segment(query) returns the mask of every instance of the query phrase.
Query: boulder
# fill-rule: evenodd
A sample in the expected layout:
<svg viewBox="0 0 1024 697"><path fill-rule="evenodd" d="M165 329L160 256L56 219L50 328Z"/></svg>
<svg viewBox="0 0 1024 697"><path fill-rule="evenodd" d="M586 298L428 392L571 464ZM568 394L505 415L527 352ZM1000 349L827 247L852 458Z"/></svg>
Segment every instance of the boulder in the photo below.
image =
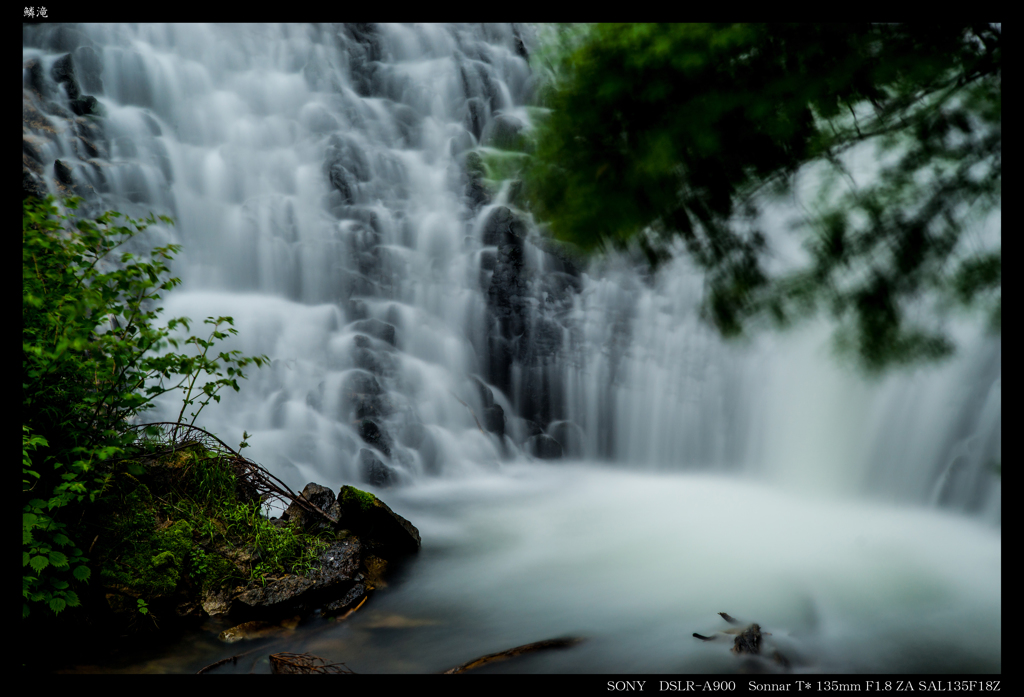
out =
<svg viewBox="0 0 1024 697"><path fill-rule="evenodd" d="M77 99L81 93L75 74L73 56L69 53L56 60L51 69L51 76L56 83L64 85L69 99L73 101Z"/></svg>
<svg viewBox="0 0 1024 697"><path fill-rule="evenodd" d="M527 439L526 446L531 455L541 459L560 459L563 455L563 449L560 443L550 436L545 434L540 434Z"/></svg>
<svg viewBox="0 0 1024 697"><path fill-rule="evenodd" d="M359 452L359 468L363 481L374 486L383 488L387 488L395 484L397 480L394 470L377 458L371 450L364 448Z"/></svg>
<svg viewBox="0 0 1024 697"><path fill-rule="evenodd" d="M364 548L359 539L350 537L333 544L319 556L317 569L306 576L289 575L262 586L249 588L234 599L231 609L232 616L258 616L263 619L289 616L296 613L308 612L323 604L345 598L362 577L361 570Z"/></svg>
<svg viewBox="0 0 1024 697"><path fill-rule="evenodd" d="M386 558L418 551L421 543L418 531L409 521L394 512L374 495L347 485L339 490L338 499L342 512L341 525L366 540L378 543L381 547L381 555Z"/></svg>
<svg viewBox="0 0 1024 697"><path fill-rule="evenodd" d="M343 417L347 420L361 420L367 418L377 418L386 416L392 412L392 406L384 390L380 385L374 375L364 370L353 370L348 372L341 385Z"/></svg>
<svg viewBox="0 0 1024 697"><path fill-rule="evenodd" d="M340 519L340 509L333 491L329 488L310 482L301 492L301 496L315 505L327 514L332 523L337 524ZM318 529L330 528L330 524L323 520L323 518L314 512L310 512L298 504L293 502L286 510L282 517L295 522L304 529L311 531Z"/></svg>
<svg viewBox="0 0 1024 697"><path fill-rule="evenodd" d="M380 451L387 457L391 457L391 453L392 441L390 435L373 420L364 418L355 423L357 431L364 442Z"/></svg>
<svg viewBox="0 0 1024 697"><path fill-rule="evenodd" d="M568 421L554 421L547 427L547 434L559 442L562 446L564 455L571 456L581 456L583 452L584 433L582 428L574 422Z"/></svg>
<svg viewBox="0 0 1024 697"><path fill-rule="evenodd" d="M482 410L481 415L482 424L485 430L497 434L503 440L505 428L505 419L503 409L499 404L494 404Z"/></svg>
<svg viewBox="0 0 1024 697"><path fill-rule="evenodd" d="M72 173L72 168L62 162L59 159L54 161L54 173L57 180L62 184L69 187L74 187L75 185L74 179Z"/></svg>

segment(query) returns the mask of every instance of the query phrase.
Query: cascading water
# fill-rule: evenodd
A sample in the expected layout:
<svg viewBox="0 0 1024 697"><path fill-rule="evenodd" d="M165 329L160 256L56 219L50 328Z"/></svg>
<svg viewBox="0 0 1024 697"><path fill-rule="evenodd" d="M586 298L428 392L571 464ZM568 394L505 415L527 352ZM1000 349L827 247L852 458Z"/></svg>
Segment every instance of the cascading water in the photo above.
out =
<svg viewBox="0 0 1024 697"><path fill-rule="evenodd" d="M681 259L650 280L620 257L586 267L539 231L521 203L516 182L491 182L503 146L530 129L532 29L524 26L176 26L27 26L24 35L26 121L43 118L51 137L26 127L26 159L42 165L36 185L54 193L72 186L87 196L86 209L172 215L175 228L155 228L150 239L184 244L174 269L184 285L164 299L165 317L233 316L239 333L226 347L272 357L272 364L203 412L197 422L231 444L249 432L250 454L297 490L311 481L334 487L351 482L375 491L420 528L425 546L402 583L375 598L373 608L309 645L363 671L437 671L486 652L562 634L585 634L590 640L574 650L523 661L522 671L732 671L734 657L693 641L691 632L713 629L717 610L749 616L790 639L806 670L1000 670L1000 480L989 467L1001 454L1000 341L956 328L962 352L950 363L866 384L827 356L822 328L758 339L754 346L724 345L696 316L702 281ZM73 117L84 109L54 66L71 53L81 91L96 96L102 117ZM176 667L207 664L216 646L201 657L184 653ZM176 417L181 402L166 401L152 420ZM400 633L386 619L396 614L418 619Z"/></svg>

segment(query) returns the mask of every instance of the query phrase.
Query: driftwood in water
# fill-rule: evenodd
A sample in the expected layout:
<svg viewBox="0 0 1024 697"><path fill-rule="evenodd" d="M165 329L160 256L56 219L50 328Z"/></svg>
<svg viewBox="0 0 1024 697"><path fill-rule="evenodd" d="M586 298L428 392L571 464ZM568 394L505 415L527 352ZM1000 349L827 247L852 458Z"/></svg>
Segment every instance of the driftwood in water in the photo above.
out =
<svg viewBox="0 0 1024 697"><path fill-rule="evenodd" d="M298 654L287 652L282 652L269 655L272 673L277 674L355 674L350 670L342 663L326 663L322 658L308 653Z"/></svg>
<svg viewBox="0 0 1024 697"><path fill-rule="evenodd" d="M694 632L693 636L704 641L714 641L724 636L733 638L732 652L738 655L745 654L760 655L763 637L772 635L768 632L762 632L759 624L755 623L741 627L739 621L724 612L717 613L727 622L735 626L732 628L723 630L710 637ZM789 661L776 650L772 649L771 658L777 663L785 668L790 666Z"/></svg>
<svg viewBox="0 0 1024 697"><path fill-rule="evenodd" d="M486 664L541 650L556 648L567 648L580 643L583 638L558 638L536 642L516 647L505 651L489 654L478 658L443 672L445 674L459 674Z"/></svg>
<svg viewBox="0 0 1024 697"><path fill-rule="evenodd" d="M257 652L280 644L289 639L291 637L287 637L272 642L268 645L261 646L250 650L215 662L200 669L196 674L203 674L217 667L229 663L236 664L239 659ZM328 629L336 625L336 623L346 619L359 609L366 601L365 596L362 601L354 608L349 610L344 614L318 628L306 631L304 636L308 638L312 634Z"/></svg>

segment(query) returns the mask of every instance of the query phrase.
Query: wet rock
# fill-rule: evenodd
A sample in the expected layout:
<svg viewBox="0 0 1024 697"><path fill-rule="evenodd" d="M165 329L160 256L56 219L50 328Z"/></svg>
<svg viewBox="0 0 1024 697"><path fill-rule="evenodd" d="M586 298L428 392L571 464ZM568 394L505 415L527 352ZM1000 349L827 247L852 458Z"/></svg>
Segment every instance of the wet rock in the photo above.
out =
<svg viewBox="0 0 1024 697"><path fill-rule="evenodd" d="M330 528L331 523L335 524L339 522L341 513L336 498L332 489L310 482L301 492L301 496L315 505L325 512L332 523L324 521L322 517L315 513L307 510L298 504L293 502L286 510L282 517L297 524L307 531Z"/></svg>
<svg viewBox="0 0 1024 697"><path fill-rule="evenodd" d="M58 159L54 163L54 174L58 182L69 188L73 191L77 189L72 172L72 168L66 165Z"/></svg>
<svg viewBox="0 0 1024 697"><path fill-rule="evenodd" d="M23 199L31 197L37 198L41 200L46 197L46 189L45 185L39 178L28 171L23 169L23 178L22 191Z"/></svg>
<svg viewBox="0 0 1024 697"><path fill-rule="evenodd" d="M563 449L560 443L552 437L545 434L541 434L527 439L526 444L526 448L531 455L541 459L557 459L563 457Z"/></svg>
<svg viewBox="0 0 1024 697"><path fill-rule="evenodd" d="M568 421L554 421L547 427L547 434L559 442L563 449L564 456L581 456L583 452L584 433L582 428L574 422Z"/></svg>
<svg viewBox="0 0 1024 697"><path fill-rule="evenodd" d="M235 616L258 616L264 619L278 618L311 611L325 603L345 598L363 576L360 571L363 561L364 547L358 538L350 537L333 544L319 556L316 570L306 576L291 575L271 582L265 586L250 588L236 597L232 605L231 614Z"/></svg>
<svg viewBox="0 0 1024 697"><path fill-rule="evenodd" d="M352 352L353 363L356 367L378 376L383 375L387 369L385 363L375 351L364 347L356 346Z"/></svg>
<svg viewBox="0 0 1024 697"><path fill-rule="evenodd" d="M481 416L482 424L485 430L496 434L503 440L505 428L505 418L503 410L501 406L497 404L493 405L482 410Z"/></svg>
<svg viewBox="0 0 1024 697"><path fill-rule="evenodd" d="M381 340L393 346L396 346L396 329L394 325L382 321L374 318L354 322L351 327L354 331L361 332Z"/></svg>
<svg viewBox="0 0 1024 697"><path fill-rule="evenodd" d="M478 142L480 141L489 111L486 103L481 97L472 97L466 100L466 115L464 121L465 126ZM463 77L464 84L468 81Z"/></svg>
<svg viewBox="0 0 1024 697"><path fill-rule="evenodd" d="M51 69L51 76L56 83L63 84L67 93L69 99L73 101L77 99L81 93L75 73L72 55L68 53L57 60L53 65Z"/></svg>
<svg viewBox="0 0 1024 697"><path fill-rule="evenodd" d="M384 391L375 377L371 374L365 371L359 370L353 370L348 373L343 380L342 385L342 391L343 397L350 399L353 395L361 394L368 395L378 395L383 393Z"/></svg>
<svg viewBox="0 0 1024 697"><path fill-rule="evenodd" d="M366 483L383 488L387 488L397 483L397 477L395 471L376 457L372 451L364 448L359 452L359 468L361 477Z"/></svg>
<svg viewBox="0 0 1024 697"><path fill-rule="evenodd" d="M554 321L537 315L529 328L527 340L520 344L521 352L519 358L525 363L531 365L543 364L557 353L562 346L563 338L563 329L561 325Z"/></svg>
<svg viewBox="0 0 1024 697"><path fill-rule="evenodd" d="M520 30L516 23L512 23L513 38L514 42L513 44L515 53L528 62L529 62L529 55L521 34Z"/></svg>
<svg viewBox="0 0 1024 697"><path fill-rule="evenodd" d="M324 603L323 608L325 614L330 615L337 614L354 607L366 596L368 588L362 583L357 583L346 593L340 598L328 601Z"/></svg>
<svg viewBox="0 0 1024 697"><path fill-rule="evenodd" d="M370 419L362 419L356 423L357 431L362 439L368 444L390 457L392 443L389 434L374 421Z"/></svg>
<svg viewBox="0 0 1024 697"><path fill-rule="evenodd" d="M28 71L28 87L37 92L40 97L47 99L53 96L53 91L51 83L47 79L39 60L33 58L26 62L23 67Z"/></svg>
<svg viewBox="0 0 1024 697"><path fill-rule="evenodd" d="M513 351L508 341L501 336L493 335L488 335L487 342L488 353L487 362L487 375L488 381L496 386L503 392L507 394L511 394L511 369L513 361Z"/></svg>
<svg viewBox="0 0 1024 697"><path fill-rule="evenodd" d="M499 206L492 211L483 225L482 234L482 243L487 246L496 245L520 244L527 235L527 229L523 221L508 208L504 206Z"/></svg>
<svg viewBox="0 0 1024 697"><path fill-rule="evenodd" d="M392 407L384 390L374 375L364 370L357 369L348 372L342 383L342 405L343 417L347 420L359 420L369 417L377 418L386 416L391 413Z"/></svg>
<svg viewBox="0 0 1024 697"><path fill-rule="evenodd" d="M530 438L534 436L544 434L544 429L537 423L529 419L518 417L511 417L511 424L513 427L513 433L516 438L516 442L522 445Z"/></svg>
<svg viewBox="0 0 1024 697"><path fill-rule="evenodd" d="M382 554L385 558L417 551L421 544L419 532L408 520L397 514L375 496L350 486L343 486L339 492L338 499L342 509L342 525L361 537L378 542L382 548Z"/></svg>
<svg viewBox="0 0 1024 697"><path fill-rule="evenodd" d="M201 604L202 610L211 616L222 615L229 613L231 605L231 600L230 593L225 590L219 590L215 591L208 591L203 594Z"/></svg>
<svg viewBox="0 0 1024 697"><path fill-rule="evenodd" d="M492 390L475 376L470 376L470 380L476 389L483 407L486 408L494 405L494 398Z"/></svg>
<svg viewBox="0 0 1024 697"><path fill-rule="evenodd" d="M83 116L99 116L103 115L102 108L96 98L90 95L82 95L70 102L71 109L76 115Z"/></svg>

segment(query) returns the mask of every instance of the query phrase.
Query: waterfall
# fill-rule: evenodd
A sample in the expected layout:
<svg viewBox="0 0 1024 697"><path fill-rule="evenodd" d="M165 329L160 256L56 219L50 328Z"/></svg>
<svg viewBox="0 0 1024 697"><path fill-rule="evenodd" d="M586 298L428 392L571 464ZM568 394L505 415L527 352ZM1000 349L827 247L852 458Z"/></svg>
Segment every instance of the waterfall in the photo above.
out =
<svg viewBox="0 0 1024 697"><path fill-rule="evenodd" d="M141 25L26 25L23 44L26 135L26 156L40 191L85 195L87 213L113 209L138 217L153 212L173 216L176 225L152 227L147 242L184 245L171 270L184 282L163 300L164 317L233 316L238 333L223 348L271 357L269 368L249 370L240 390L207 407L196 422L233 445L250 433L248 454L297 490L310 481L384 488L434 522L440 514L425 501L441 489L454 497L492 494L468 482L506 472L520 488L521 467L537 460L559 479L595 466L606 475L731 477L737 502L757 507L747 485L769 485L790 493L955 512L997 528L1001 517L1000 480L991 467L1001 459L1000 341L956 323L959 354L944 365L918 368L869 383L843 366L828 351L828 328L815 323L791 334L763 334L738 345L723 342L698 316L702 279L682 256L654 276L639 272L627 254L587 263L560 247L527 211L516 182L494 175L506 144L533 128L535 77L527 60L537 35L529 25ZM53 68L70 53L80 93L95 96L98 116L76 116L81 100ZM174 419L182 402L167 398L149 420ZM72 172L63 182L52 164L57 158Z"/></svg>

